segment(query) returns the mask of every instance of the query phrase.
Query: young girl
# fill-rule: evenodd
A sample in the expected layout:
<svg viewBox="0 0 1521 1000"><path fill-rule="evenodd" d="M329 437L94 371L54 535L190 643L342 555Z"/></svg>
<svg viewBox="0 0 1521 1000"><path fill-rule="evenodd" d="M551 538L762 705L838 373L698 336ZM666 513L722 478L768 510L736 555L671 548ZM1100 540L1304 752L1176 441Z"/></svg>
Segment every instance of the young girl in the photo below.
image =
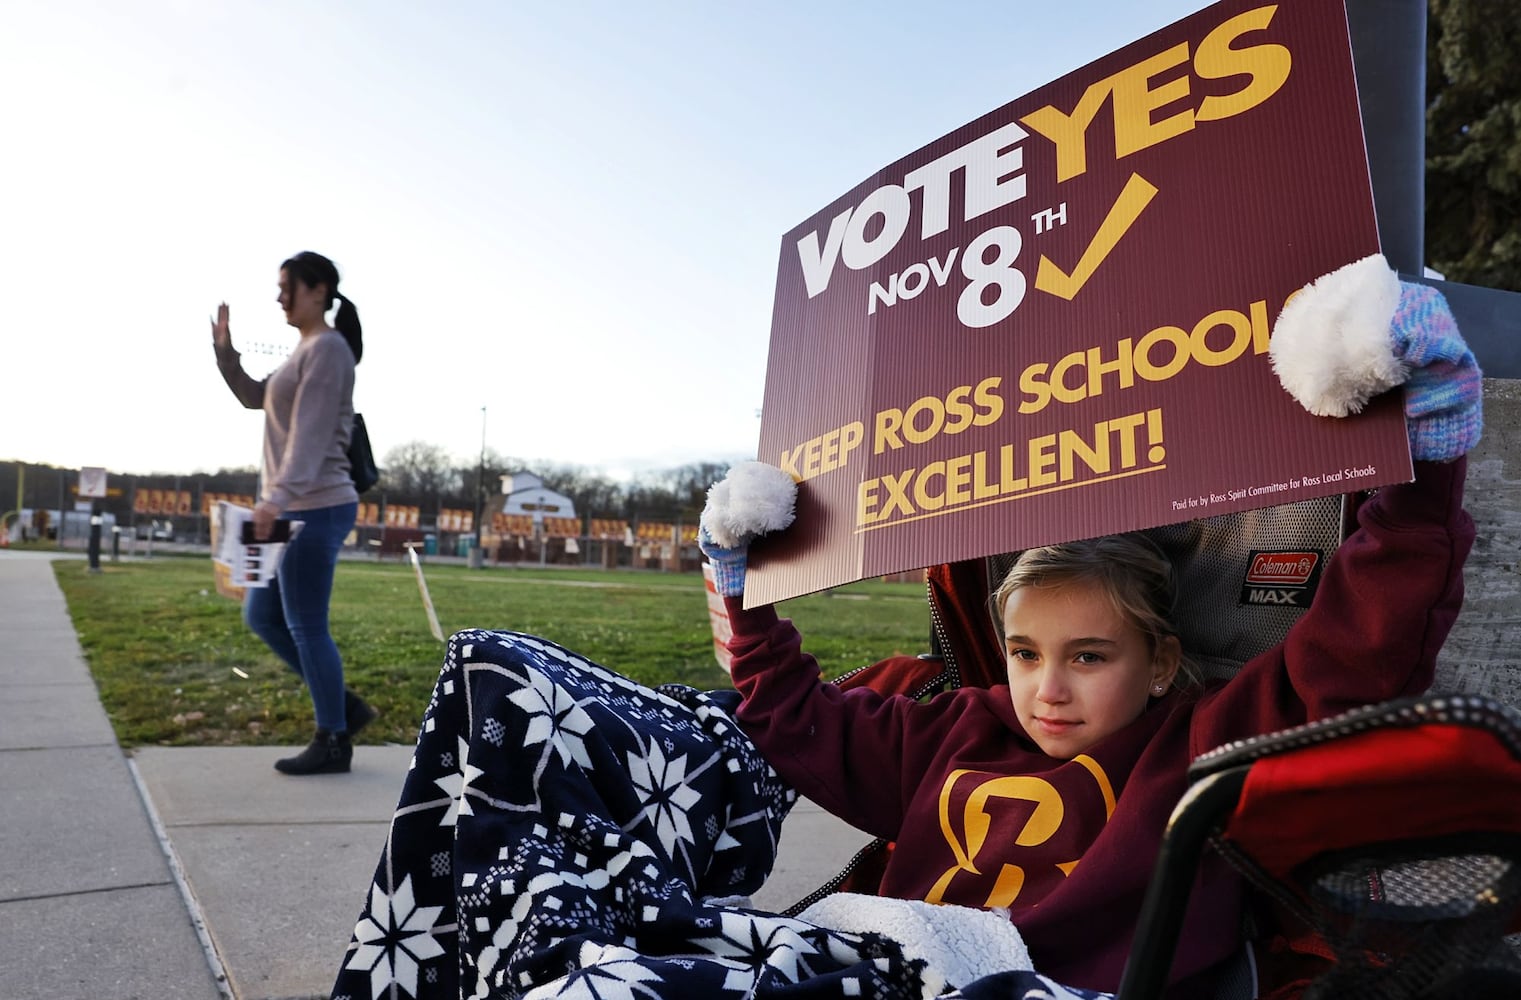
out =
<svg viewBox="0 0 1521 1000"><path fill-rule="evenodd" d="M746 611L742 604L743 548L708 543L733 626L731 677L744 698L736 718L770 763L802 794L863 831L895 841L879 890L885 896L1008 909L1039 971L1065 984L1113 992L1118 985L1168 817L1185 790L1190 760L1225 743L1327 717L1357 706L1420 692L1431 683L1436 656L1462 604L1462 565L1474 538L1472 524L1461 505L1466 453L1478 436L1478 374L1438 294L1411 284L1381 334L1392 329L1397 364L1358 390L1365 399L1417 366L1407 397L1416 481L1383 489L1359 510L1357 528L1331 559L1313 605L1280 645L1249 661L1233 680L1202 686L1188 676L1168 615L1172 602L1171 569L1158 551L1136 537L1114 537L1028 550L998 588L995 601L1005 646L1007 684L962 689L925 702L824 684L797 631L768 606ZM1173 971L1171 996L1209 996L1218 967L1241 947L1242 884L1218 857L1209 859L1196 882ZM747 491L742 477L704 512L704 527L721 544L730 495ZM1396 280L1379 257L1351 277L1389 284ZM1292 313L1275 330L1275 347L1294 342ZM1335 410L1316 391L1295 394L1312 409ZM1280 363L1280 376L1294 393L1297 373Z"/></svg>

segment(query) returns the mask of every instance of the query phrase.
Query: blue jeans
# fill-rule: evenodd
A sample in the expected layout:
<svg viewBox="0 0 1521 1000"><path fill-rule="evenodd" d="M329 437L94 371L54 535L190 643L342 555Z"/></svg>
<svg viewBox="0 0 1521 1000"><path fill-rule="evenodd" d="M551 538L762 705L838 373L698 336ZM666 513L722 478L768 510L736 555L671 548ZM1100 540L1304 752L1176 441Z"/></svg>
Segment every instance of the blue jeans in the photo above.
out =
<svg viewBox="0 0 1521 1000"><path fill-rule="evenodd" d="M358 503L348 503L319 509L285 512L284 517L305 522L284 553L276 576L266 587L246 589L242 615L249 628L302 678L311 695L318 728L330 731L346 730L343 662L329 630L329 606L338 552L355 523Z"/></svg>

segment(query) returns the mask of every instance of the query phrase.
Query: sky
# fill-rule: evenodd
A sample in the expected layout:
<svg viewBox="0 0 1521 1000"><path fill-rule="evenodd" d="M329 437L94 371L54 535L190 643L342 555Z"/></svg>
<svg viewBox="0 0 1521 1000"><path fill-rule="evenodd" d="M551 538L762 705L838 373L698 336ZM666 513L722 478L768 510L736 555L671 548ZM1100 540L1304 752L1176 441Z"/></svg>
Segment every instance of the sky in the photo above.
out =
<svg viewBox="0 0 1521 1000"><path fill-rule="evenodd" d="M1196 0L923 3L778 0L769 3L605 2L278 0L3 0L0 96L0 284L8 324L0 360L0 459L107 469L113 474L187 473L258 464L262 415L235 402L215 369L208 323L219 302L229 303L233 337L251 374L264 375L297 340L275 302L279 262L304 249L331 256L364 323L365 353L354 391L378 457L406 442L432 443L468 466L484 447L534 463L584 466L618 479L683 464L755 457L781 236L881 168L993 109L1207 5Z"/></svg>

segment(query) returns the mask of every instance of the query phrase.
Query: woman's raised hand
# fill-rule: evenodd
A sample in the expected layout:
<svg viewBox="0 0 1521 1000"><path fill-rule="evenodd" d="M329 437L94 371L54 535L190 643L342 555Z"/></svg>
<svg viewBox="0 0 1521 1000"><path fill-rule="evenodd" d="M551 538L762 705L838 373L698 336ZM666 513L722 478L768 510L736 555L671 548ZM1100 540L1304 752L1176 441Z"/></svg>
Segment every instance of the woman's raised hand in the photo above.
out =
<svg viewBox="0 0 1521 1000"><path fill-rule="evenodd" d="M231 349L229 317L229 306L225 303L221 303L218 307L215 319L211 322L211 327L214 347L219 350Z"/></svg>

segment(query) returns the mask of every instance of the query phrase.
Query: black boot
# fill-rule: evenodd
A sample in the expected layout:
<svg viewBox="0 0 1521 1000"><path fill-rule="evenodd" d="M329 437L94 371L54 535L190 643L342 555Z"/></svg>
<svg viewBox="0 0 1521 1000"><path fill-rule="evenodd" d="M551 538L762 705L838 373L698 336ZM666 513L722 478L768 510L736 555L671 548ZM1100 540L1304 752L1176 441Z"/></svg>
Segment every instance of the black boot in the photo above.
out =
<svg viewBox="0 0 1521 1000"><path fill-rule="evenodd" d="M351 689L345 687L345 717L347 732L350 738L357 736L360 730L379 717L379 711L365 701Z"/></svg>
<svg viewBox="0 0 1521 1000"><path fill-rule="evenodd" d="M349 772L353 748L347 732L330 732L319 728L310 744L298 755L276 761L275 768L283 773L294 775Z"/></svg>

